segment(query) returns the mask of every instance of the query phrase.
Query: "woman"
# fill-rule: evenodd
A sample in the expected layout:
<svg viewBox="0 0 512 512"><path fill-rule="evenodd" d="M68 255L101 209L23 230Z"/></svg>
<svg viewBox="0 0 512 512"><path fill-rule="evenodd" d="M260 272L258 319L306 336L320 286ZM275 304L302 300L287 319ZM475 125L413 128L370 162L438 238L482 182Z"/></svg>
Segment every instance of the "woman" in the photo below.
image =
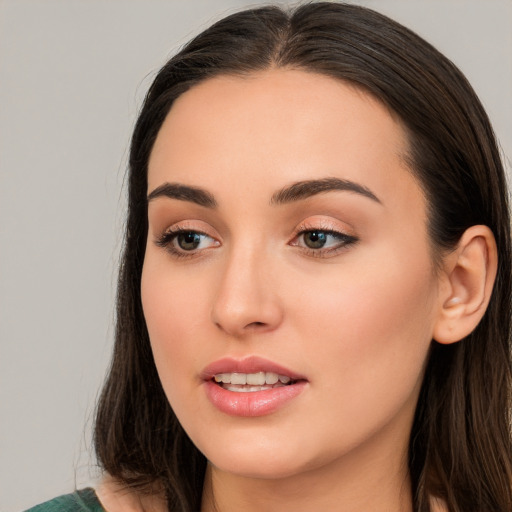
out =
<svg viewBox="0 0 512 512"><path fill-rule="evenodd" d="M194 39L162 68L149 90L133 134L130 161L128 222L118 293L116 345L111 369L98 408L95 439L98 458L108 477L98 489L62 499L64 504L82 500L95 510L216 511L241 510L504 511L512 510L510 420L510 232L504 173L490 124L478 99L460 72L431 46L400 25L368 9L342 4L312 3L287 13L274 6L242 12L220 21Z"/></svg>

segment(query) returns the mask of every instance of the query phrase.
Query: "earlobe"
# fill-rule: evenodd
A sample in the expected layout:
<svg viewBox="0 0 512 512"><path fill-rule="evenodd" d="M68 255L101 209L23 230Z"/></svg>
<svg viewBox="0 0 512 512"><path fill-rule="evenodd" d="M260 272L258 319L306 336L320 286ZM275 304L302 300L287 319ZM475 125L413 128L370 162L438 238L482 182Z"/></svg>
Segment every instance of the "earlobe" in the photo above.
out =
<svg viewBox="0 0 512 512"><path fill-rule="evenodd" d="M433 339L442 344L449 344L459 341L471 333L476 327L482 318L488 306L497 272L497 246L492 232L487 226L477 225L469 228L465 231L458 244L456 249L445 258L442 278L443 282L440 288L438 316L434 326Z"/></svg>

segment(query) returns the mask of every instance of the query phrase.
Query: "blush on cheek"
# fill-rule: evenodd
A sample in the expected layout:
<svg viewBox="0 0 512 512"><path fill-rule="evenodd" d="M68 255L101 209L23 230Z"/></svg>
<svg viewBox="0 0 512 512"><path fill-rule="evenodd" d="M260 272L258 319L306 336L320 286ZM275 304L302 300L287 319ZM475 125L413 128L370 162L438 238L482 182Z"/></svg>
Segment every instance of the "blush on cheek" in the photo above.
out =
<svg viewBox="0 0 512 512"><path fill-rule="evenodd" d="M181 288L175 279L170 279L148 266L143 273L141 285L141 297L146 324L154 357L158 372L166 393L170 392L174 387L171 382L186 374L187 379L180 380L189 383L194 366L191 362L196 354L200 353L200 337L191 333L201 332L199 325L205 321L199 311L199 304L194 294L189 292L180 292Z"/></svg>
<svg viewBox="0 0 512 512"><path fill-rule="evenodd" d="M373 276L367 275L364 280L358 276L335 280L318 287L321 291L311 301L311 295L295 302L295 316L301 319L300 331L304 337L316 340L314 358L330 351L332 356L326 360L340 371L353 376L352 382L359 382L372 375L377 379L373 384L376 388L404 372L408 373L407 381L413 386L422 370L431 340L431 320L435 283L435 279L428 273L406 269L399 271L398 266L394 272L392 266L386 274L378 272ZM373 385L369 378L368 385Z"/></svg>

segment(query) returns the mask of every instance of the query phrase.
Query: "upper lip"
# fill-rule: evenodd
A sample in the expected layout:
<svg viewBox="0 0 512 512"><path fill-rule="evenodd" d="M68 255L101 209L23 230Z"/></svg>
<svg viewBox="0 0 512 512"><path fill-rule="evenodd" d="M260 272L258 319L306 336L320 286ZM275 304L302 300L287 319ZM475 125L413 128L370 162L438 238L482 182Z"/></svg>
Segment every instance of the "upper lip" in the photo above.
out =
<svg viewBox="0 0 512 512"><path fill-rule="evenodd" d="M269 360L256 356L250 356L242 359L237 359L228 357L217 360L206 366L202 371L200 375L203 380L211 380L215 375L223 373L245 373L272 372L283 376L287 376L294 380L306 380L305 377L283 366Z"/></svg>

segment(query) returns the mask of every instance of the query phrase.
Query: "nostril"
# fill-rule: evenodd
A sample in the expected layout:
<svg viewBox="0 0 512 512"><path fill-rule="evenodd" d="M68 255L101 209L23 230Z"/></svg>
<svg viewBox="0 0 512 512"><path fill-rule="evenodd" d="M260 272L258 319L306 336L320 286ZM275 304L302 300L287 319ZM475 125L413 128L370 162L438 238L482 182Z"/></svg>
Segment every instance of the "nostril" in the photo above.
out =
<svg viewBox="0 0 512 512"><path fill-rule="evenodd" d="M249 324L248 323L247 327L257 327L263 326L267 325L263 322L253 322Z"/></svg>

